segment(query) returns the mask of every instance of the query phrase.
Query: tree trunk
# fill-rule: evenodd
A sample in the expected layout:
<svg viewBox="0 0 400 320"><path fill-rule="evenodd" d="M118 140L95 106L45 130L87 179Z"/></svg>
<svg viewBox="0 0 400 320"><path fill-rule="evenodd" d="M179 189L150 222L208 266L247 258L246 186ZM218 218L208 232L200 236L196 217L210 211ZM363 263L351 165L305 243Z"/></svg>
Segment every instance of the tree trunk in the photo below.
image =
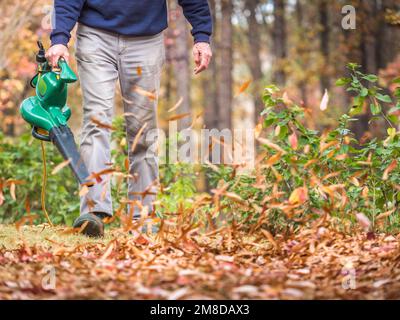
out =
<svg viewBox="0 0 400 320"><path fill-rule="evenodd" d="M255 111L255 123L258 123L260 115L264 108L264 105L262 99L262 81L263 77L262 66L262 62L260 57L261 49L260 26L256 18L257 9L260 4L260 0L247 0L245 3L245 7L249 12L249 16L247 17L248 27L248 31L247 36L249 44L249 51L248 55L249 67L252 75L253 81L253 92Z"/></svg>
<svg viewBox="0 0 400 320"><path fill-rule="evenodd" d="M361 60L362 68L365 73L376 74L378 73L378 58L376 48L376 40L379 14L377 11L377 5L376 0L372 0L368 1L360 1L360 18L365 23L360 23L361 27L361 36L359 49L361 56ZM358 121L354 123L354 131L357 139L361 139L366 132L369 131L370 126L369 123L371 116L370 108L367 106L365 114L358 117Z"/></svg>
<svg viewBox="0 0 400 320"><path fill-rule="evenodd" d="M232 75L233 65L233 28L232 23L233 5L231 0L221 0L221 13L220 36L219 59L219 73L220 75L218 83L218 117L219 121L218 125L219 129L230 129L232 126L231 112L233 99L233 79Z"/></svg>
<svg viewBox="0 0 400 320"><path fill-rule="evenodd" d="M305 29L304 22L304 14L303 5L301 0L297 0L296 5L296 18L298 26L300 32L304 32L306 28ZM299 89L303 105L308 106L307 88L307 84L305 80L300 80L299 83ZM299 46L299 55L303 56L305 53L306 48Z"/></svg>
<svg viewBox="0 0 400 320"><path fill-rule="evenodd" d="M191 90L191 72L189 56L190 49L188 41L188 29L187 22L182 12L182 8L174 2L173 3L170 8L171 16L171 25L174 45L170 47L172 51L172 61L176 83L177 99L183 98L183 102L180 108L181 113L191 113L191 96L190 98ZM182 129L186 128L190 125L191 121L190 117L185 117L179 121L178 129Z"/></svg>
<svg viewBox="0 0 400 320"><path fill-rule="evenodd" d="M273 38L273 49L276 61L276 70L274 76L274 80L279 86L284 86L286 82L286 77L284 69L284 61L287 57L287 34L286 30L285 7L285 0L273 0L274 8L274 15Z"/></svg>
<svg viewBox="0 0 400 320"><path fill-rule="evenodd" d="M320 33L320 50L323 57L325 66L329 66L329 46L330 30L329 23L328 18L329 20L328 4L327 0L319 0L319 17L321 30ZM327 72L326 68L321 70L320 83L321 89L322 95L325 90L330 88L329 74Z"/></svg>
<svg viewBox="0 0 400 320"><path fill-rule="evenodd" d="M205 127L211 129L218 128L218 124L219 120L215 113L219 110L218 99L218 92L217 77L218 71L216 58L219 53L218 47L216 45L218 42L216 38L218 33L218 22L216 16L216 0L209 0L211 12L213 20L213 30L214 35L212 45L213 52L216 53L212 59L210 64L209 71L204 75L203 82L203 91L205 111Z"/></svg>

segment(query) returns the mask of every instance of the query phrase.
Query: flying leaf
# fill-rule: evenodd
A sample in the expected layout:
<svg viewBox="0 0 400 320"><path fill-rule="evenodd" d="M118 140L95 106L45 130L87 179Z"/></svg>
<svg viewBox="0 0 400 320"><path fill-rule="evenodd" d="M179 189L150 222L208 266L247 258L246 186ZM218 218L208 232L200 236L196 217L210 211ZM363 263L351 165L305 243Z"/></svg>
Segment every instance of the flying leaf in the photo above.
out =
<svg viewBox="0 0 400 320"><path fill-rule="evenodd" d="M182 96L177 103L175 105L166 112L170 113L174 111L179 108L182 104L184 100Z"/></svg>
<svg viewBox="0 0 400 320"><path fill-rule="evenodd" d="M323 111L327 110L329 102L329 94L327 89L326 89L323 97L320 104L320 110Z"/></svg>
<svg viewBox="0 0 400 320"><path fill-rule="evenodd" d="M97 125L97 127L111 130L115 130L115 128L111 125L101 122L100 120L93 116L91 118L91 122Z"/></svg>
<svg viewBox="0 0 400 320"><path fill-rule="evenodd" d="M133 89L134 92L149 99L149 100L153 101L157 100L157 96L155 92L151 92L144 89L138 86L134 86Z"/></svg>
<svg viewBox="0 0 400 320"><path fill-rule="evenodd" d="M142 136L143 132L147 126L147 123L144 123L144 124L141 128L136 135L132 144L131 151L131 152L135 152L133 151L135 150L141 136Z"/></svg>
<svg viewBox="0 0 400 320"><path fill-rule="evenodd" d="M241 85L241 87L239 89L239 94L240 94L246 91L250 85L251 84L251 80L249 80L247 81Z"/></svg>
<svg viewBox="0 0 400 320"><path fill-rule="evenodd" d="M184 114L180 114L172 116L171 117L166 120L168 121L176 121L190 116L192 114L190 113L182 113Z"/></svg>
<svg viewBox="0 0 400 320"><path fill-rule="evenodd" d="M281 148L281 147L276 144L265 138L257 138L258 141L268 147L282 153L284 156L286 153L286 151Z"/></svg>
<svg viewBox="0 0 400 320"><path fill-rule="evenodd" d="M371 221L364 215L366 214L361 213L357 213L356 216L357 220L362 227L367 231L370 230L371 225Z"/></svg>
<svg viewBox="0 0 400 320"><path fill-rule="evenodd" d="M57 165L52 171L52 175L54 175L58 173L60 171L65 167L69 165L71 161L70 159L67 160Z"/></svg>
<svg viewBox="0 0 400 320"><path fill-rule="evenodd" d="M83 185L79 193L79 196L82 197L83 197L88 194L89 190L88 186L87 185Z"/></svg>

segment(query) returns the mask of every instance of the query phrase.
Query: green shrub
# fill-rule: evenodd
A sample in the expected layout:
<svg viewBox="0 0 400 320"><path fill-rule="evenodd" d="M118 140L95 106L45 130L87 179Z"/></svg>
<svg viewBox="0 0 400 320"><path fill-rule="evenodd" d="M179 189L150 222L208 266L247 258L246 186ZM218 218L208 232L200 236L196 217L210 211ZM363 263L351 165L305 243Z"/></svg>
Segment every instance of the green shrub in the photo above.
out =
<svg viewBox="0 0 400 320"><path fill-rule="evenodd" d="M359 65L349 64L351 77L338 80L337 85L348 86L347 90L355 94L349 114L342 115L336 129L321 133L307 128L302 123L305 110L285 97L277 87L271 85L265 89L264 99L265 109L263 113L266 138L258 138L264 149L265 154L260 160L255 174L250 176L238 176L232 180L232 169L224 168L215 174L230 186L227 191L238 195L244 200L244 204L232 199L232 194L223 198L227 212L233 212L232 219L265 225L272 230L293 229L299 224L314 218L323 218L327 215L340 218L345 227L346 221L355 222L357 217L360 224L370 231L381 228L396 232L400 226L399 211L398 207L400 199L400 170L398 164L400 160L400 133L396 130L397 118L393 113L399 110L400 88L395 92L396 102L376 85L378 78L373 75L365 75L359 71ZM364 144L356 140L350 129L350 123L357 120L351 117L361 112L365 105L369 106L373 115L372 121L382 117L388 125L388 135L383 139L375 138Z"/></svg>
<svg viewBox="0 0 400 320"><path fill-rule="evenodd" d="M0 222L5 223L9 223L14 222L26 214L27 207L30 207L31 214L37 214L40 218L35 221L44 223L45 219L42 212L40 199L42 182L42 159L40 142L32 138L30 134L25 134L20 137L11 139L7 138L0 134L0 192L2 192L4 199L2 205L0 205ZM52 169L58 164L64 161L54 146L46 144L48 175L48 181L46 191L46 205L51 218L54 223L70 223L76 218L79 213L79 209L78 186L70 171L66 167L53 176L51 173ZM16 201L11 197L11 183L6 183L13 180L19 181L23 184L15 184L15 191Z"/></svg>

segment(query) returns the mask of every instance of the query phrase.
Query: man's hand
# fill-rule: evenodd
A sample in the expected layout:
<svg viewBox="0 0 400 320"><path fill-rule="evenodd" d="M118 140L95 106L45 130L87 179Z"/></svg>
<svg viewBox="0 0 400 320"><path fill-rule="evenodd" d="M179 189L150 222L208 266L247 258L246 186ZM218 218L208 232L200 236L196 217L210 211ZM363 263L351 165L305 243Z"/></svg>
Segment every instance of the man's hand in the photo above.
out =
<svg viewBox="0 0 400 320"><path fill-rule="evenodd" d="M58 66L58 62L60 58L64 58L68 63L69 59L69 53L68 49L65 45L59 44L55 45L49 48L46 54L46 57L52 67L56 67Z"/></svg>
<svg viewBox="0 0 400 320"><path fill-rule="evenodd" d="M207 69L211 60L212 56L212 52L210 44L209 44L205 42L199 42L194 45L193 51L194 59L196 66L195 70L194 71L196 75Z"/></svg>

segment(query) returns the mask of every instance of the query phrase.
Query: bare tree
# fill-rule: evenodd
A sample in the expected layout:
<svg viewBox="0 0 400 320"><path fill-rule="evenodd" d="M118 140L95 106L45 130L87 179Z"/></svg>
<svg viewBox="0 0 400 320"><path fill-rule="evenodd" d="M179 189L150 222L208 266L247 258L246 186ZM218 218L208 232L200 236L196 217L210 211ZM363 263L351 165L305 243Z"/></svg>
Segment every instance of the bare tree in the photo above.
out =
<svg viewBox="0 0 400 320"><path fill-rule="evenodd" d="M221 11L220 34L221 34L220 41L219 50L217 54L219 59L218 101L218 124L220 129L231 128L232 125L231 112L233 96L233 78L232 74L233 68L233 28L232 24L233 4L231 0L221 0Z"/></svg>
<svg viewBox="0 0 400 320"><path fill-rule="evenodd" d="M262 63L260 55L261 51L261 38L260 25L257 19L257 11L261 2L260 0L246 0L245 3L245 9L248 10L247 21L248 25L247 36L249 44L249 53L246 55L253 80L253 92L255 107L255 120L256 124L260 115L263 109L263 102L261 97L262 91L262 82L263 76L262 67Z"/></svg>
<svg viewBox="0 0 400 320"><path fill-rule="evenodd" d="M187 22L183 14L182 8L177 5L176 1L172 1L170 4L170 23L171 27L170 32L172 44L170 47L170 57L173 67L174 74L176 81L176 88L178 99L183 99L180 109L183 113L191 113L191 70L189 57L190 47L188 41L188 31ZM180 129L187 128L190 124L190 117L182 118L179 123Z"/></svg>
<svg viewBox="0 0 400 320"><path fill-rule="evenodd" d="M287 41L286 20L285 16L286 2L285 0L273 0L274 10L274 22L272 34L273 42L273 47L274 55L277 61L277 69L274 75L274 80L277 84L281 86L285 85L286 81L286 77L285 73L283 69L283 63L287 56Z"/></svg>

